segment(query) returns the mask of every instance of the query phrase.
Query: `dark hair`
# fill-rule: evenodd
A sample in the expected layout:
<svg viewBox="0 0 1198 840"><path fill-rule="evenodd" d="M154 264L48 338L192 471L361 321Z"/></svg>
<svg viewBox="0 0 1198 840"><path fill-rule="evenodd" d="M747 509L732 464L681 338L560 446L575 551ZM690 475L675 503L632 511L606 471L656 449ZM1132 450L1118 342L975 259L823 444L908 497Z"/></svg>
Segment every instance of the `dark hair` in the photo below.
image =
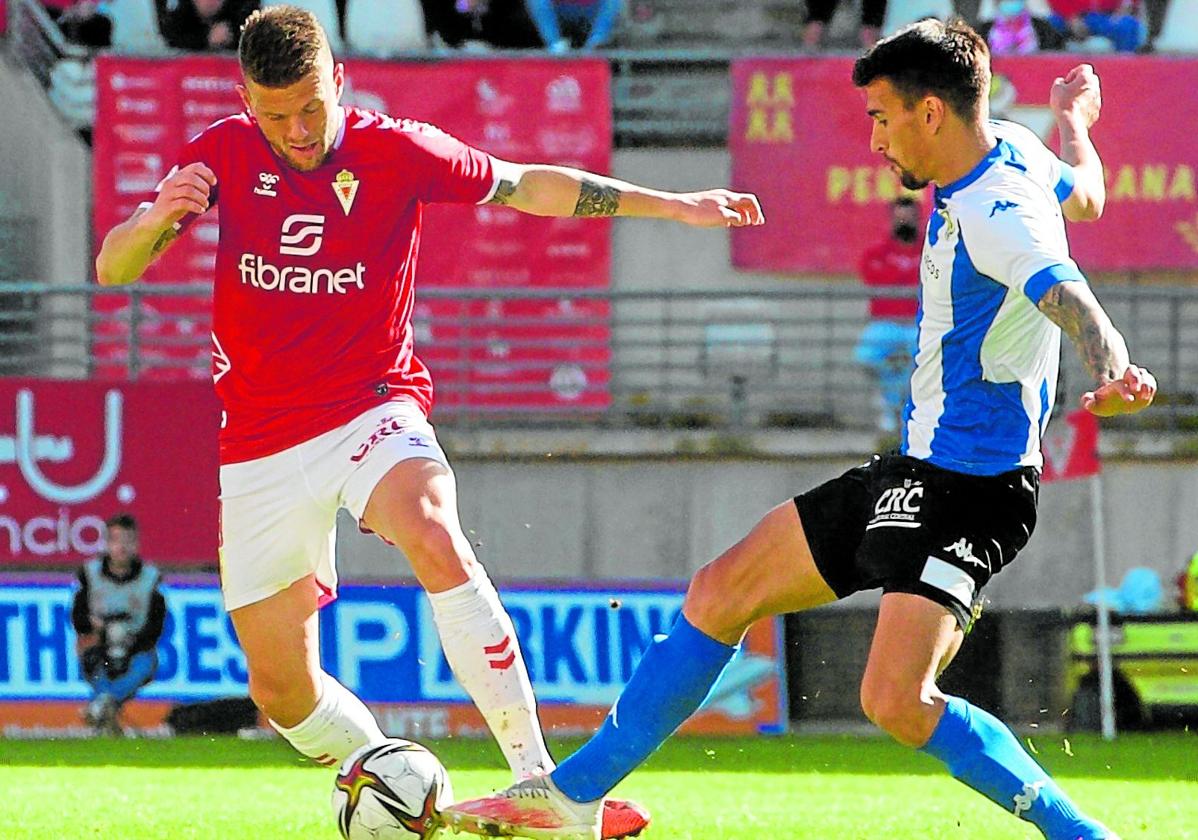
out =
<svg viewBox="0 0 1198 840"><path fill-rule="evenodd" d="M242 26L239 44L239 61L244 77L264 87L275 88L286 87L297 82L313 71L323 50L328 47L327 36L315 16L309 11L292 6L281 5L253 11Z"/></svg>
<svg viewBox="0 0 1198 840"><path fill-rule="evenodd" d="M855 86L863 87L878 79L888 79L910 108L918 99L930 94L942 99L958 116L968 119L976 117L990 86L990 54L984 39L960 18L951 18L948 22L926 19L907 26L876 44L855 62L852 77Z"/></svg>
<svg viewBox="0 0 1198 840"><path fill-rule="evenodd" d="M902 207L919 206L919 201L913 196L904 194L899 196L892 201L892 206L897 207Z"/></svg>
<svg viewBox="0 0 1198 840"><path fill-rule="evenodd" d="M116 527L136 533L138 530L138 526L134 517L128 513L119 513L108 518L105 522L106 527L110 528Z"/></svg>

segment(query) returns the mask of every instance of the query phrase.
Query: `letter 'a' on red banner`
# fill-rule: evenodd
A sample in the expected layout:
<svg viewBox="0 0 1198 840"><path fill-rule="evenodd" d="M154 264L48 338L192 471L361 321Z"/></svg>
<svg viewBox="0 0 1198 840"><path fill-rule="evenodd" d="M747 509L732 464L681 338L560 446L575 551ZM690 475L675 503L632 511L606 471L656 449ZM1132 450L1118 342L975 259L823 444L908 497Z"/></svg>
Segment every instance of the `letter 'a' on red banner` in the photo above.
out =
<svg viewBox="0 0 1198 840"><path fill-rule="evenodd" d="M1045 462L1041 480L1045 482L1094 476L1101 471L1101 462L1098 452L1099 426L1097 417L1081 408L1052 423L1043 439L1042 450Z"/></svg>

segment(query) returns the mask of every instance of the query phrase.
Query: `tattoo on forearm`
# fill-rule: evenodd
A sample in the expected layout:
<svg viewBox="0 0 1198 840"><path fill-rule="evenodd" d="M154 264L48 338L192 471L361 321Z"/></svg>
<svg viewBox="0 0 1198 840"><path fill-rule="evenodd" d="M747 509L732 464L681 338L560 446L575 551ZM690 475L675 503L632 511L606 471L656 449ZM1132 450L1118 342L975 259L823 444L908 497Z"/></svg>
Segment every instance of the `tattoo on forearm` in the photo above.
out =
<svg viewBox="0 0 1198 840"><path fill-rule="evenodd" d="M177 230L172 226L163 232L153 246L150 255L155 256L159 254L172 242L177 238L179 234Z"/></svg>
<svg viewBox="0 0 1198 840"><path fill-rule="evenodd" d="M607 217L614 216L618 212L620 199L620 192L616 187L604 186L588 180L582 179L579 197L573 215L577 217Z"/></svg>
<svg viewBox="0 0 1198 840"><path fill-rule="evenodd" d="M1039 304L1039 310L1060 327L1073 342L1089 372L1101 383L1119 378L1127 367L1129 359L1124 339L1114 326L1088 286L1080 282L1060 282L1051 287L1044 295Z"/></svg>
<svg viewBox="0 0 1198 840"><path fill-rule="evenodd" d="M490 204L506 206L510 204L511 198L516 190L516 183L502 178L497 186L494 194L488 202Z"/></svg>

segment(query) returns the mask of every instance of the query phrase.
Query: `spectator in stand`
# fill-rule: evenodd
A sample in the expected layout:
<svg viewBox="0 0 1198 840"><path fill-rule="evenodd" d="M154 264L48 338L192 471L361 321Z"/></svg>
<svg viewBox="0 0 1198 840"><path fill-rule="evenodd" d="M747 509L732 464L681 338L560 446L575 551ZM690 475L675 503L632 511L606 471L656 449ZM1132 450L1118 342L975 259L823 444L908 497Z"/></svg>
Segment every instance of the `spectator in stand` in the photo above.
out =
<svg viewBox="0 0 1198 840"><path fill-rule="evenodd" d="M259 7L257 0L157 0L157 9L162 35L171 48L197 52L235 50L241 26L252 11Z"/></svg>
<svg viewBox="0 0 1198 840"><path fill-rule="evenodd" d="M1022 55L1034 53L1042 50L1052 51L1064 49L1064 39L1049 20L1051 11L1043 0L984 0L979 7L978 15L980 22L977 30L988 42L992 55Z"/></svg>
<svg viewBox="0 0 1198 840"><path fill-rule="evenodd" d="M1048 0L1053 13L1050 18L1053 25L1069 42L1084 46L1093 38L1106 39L1118 52L1134 52L1146 44L1146 28L1139 0Z"/></svg>
<svg viewBox="0 0 1198 840"><path fill-rule="evenodd" d="M559 54L568 52L574 44L586 52L609 45L623 5L622 0L525 0L525 4L543 43L550 53Z"/></svg>
<svg viewBox="0 0 1198 840"><path fill-rule="evenodd" d="M1040 48L1039 41L1032 17L1023 0L1003 0L998 5L998 13L984 34L993 55L1025 55L1038 52Z"/></svg>
<svg viewBox="0 0 1198 840"><path fill-rule="evenodd" d="M470 49L493 47L501 49L532 49L541 46L541 41L525 9L524 0L421 0L428 32L435 46Z"/></svg>
<svg viewBox="0 0 1198 840"><path fill-rule="evenodd" d="M817 50L822 47L825 32L833 17L839 0L807 0L807 16L802 33L802 45L808 50ZM861 7L859 37L861 47L867 49L873 46L879 39L886 11L886 0L862 0Z"/></svg>
<svg viewBox="0 0 1198 840"><path fill-rule="evenodd" d="M917 333L915 322L918 305L916 290L919 284L922 243L920 239L921 207L912 196L900 196L891 205L891 234L883 241L867 249L862 256L859 274L866 287L906 288L910 290L910 297L871 296L869 303L870 322L863 332L855 352L855 360L866 366L876 378L879 386L878 403L878 430L887 434L897 432L901 413L907 397L907 385Z"/></svg>
<svg viewBox="0 0 1198 840"><path fill-rule="evenodd" d="M105 48L111 46L113 24L111 18L103 13L99 5L91 0L78 0L78 2L61 2L61 0L43 0L51 17L56 21L67 40L80 45L95 48Z"/></svg>
<svg viewBox="0 0 1198 840"><path fill-rule="evenodd" d="M120 734L119 713L123 705L142 687L152 680L157 668L156 646L163 629L166 612L165 600L159 588L160 574L155 567L142 561L138 554L138 530L136 521L130 514L119 514L107 519L107 553L86 563L78 572L79 588L73 601L72 622L78 636L78 647L83 675L92 687L92 698L85 710L85 720L98 731L109 734Z"/></svg>

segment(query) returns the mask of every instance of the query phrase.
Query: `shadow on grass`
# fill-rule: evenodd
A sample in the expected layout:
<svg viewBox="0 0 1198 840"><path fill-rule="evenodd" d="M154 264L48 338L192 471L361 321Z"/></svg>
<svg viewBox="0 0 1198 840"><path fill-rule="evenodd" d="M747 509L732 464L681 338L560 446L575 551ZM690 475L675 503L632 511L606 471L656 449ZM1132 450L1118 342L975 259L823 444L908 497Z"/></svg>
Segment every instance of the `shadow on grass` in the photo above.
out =
<svg viewBox="0 0 1198 840"><path fill-rule="evenodd" d="M646 768L657 771L737 773L894 775L941 776L945 771L936 760L885 739L855 736L790 736L753 738L687 737L674 739L648 761ZM166 740L0 741L0 767L56 767L238 768L285 767L319 769L317 765L301 757L280 740L246 741L228 737L188 737ZM1041 736L1031 739L1037 758L1053 775L1107 779L1198 781L1198 734L1192 732L1128 734L1109 744L1094 736ZM499 750L490 740L452 739L425 742L451 770L504 770ZM554 741L553 753L560 761L581 744L580 740Z"/></svg>

